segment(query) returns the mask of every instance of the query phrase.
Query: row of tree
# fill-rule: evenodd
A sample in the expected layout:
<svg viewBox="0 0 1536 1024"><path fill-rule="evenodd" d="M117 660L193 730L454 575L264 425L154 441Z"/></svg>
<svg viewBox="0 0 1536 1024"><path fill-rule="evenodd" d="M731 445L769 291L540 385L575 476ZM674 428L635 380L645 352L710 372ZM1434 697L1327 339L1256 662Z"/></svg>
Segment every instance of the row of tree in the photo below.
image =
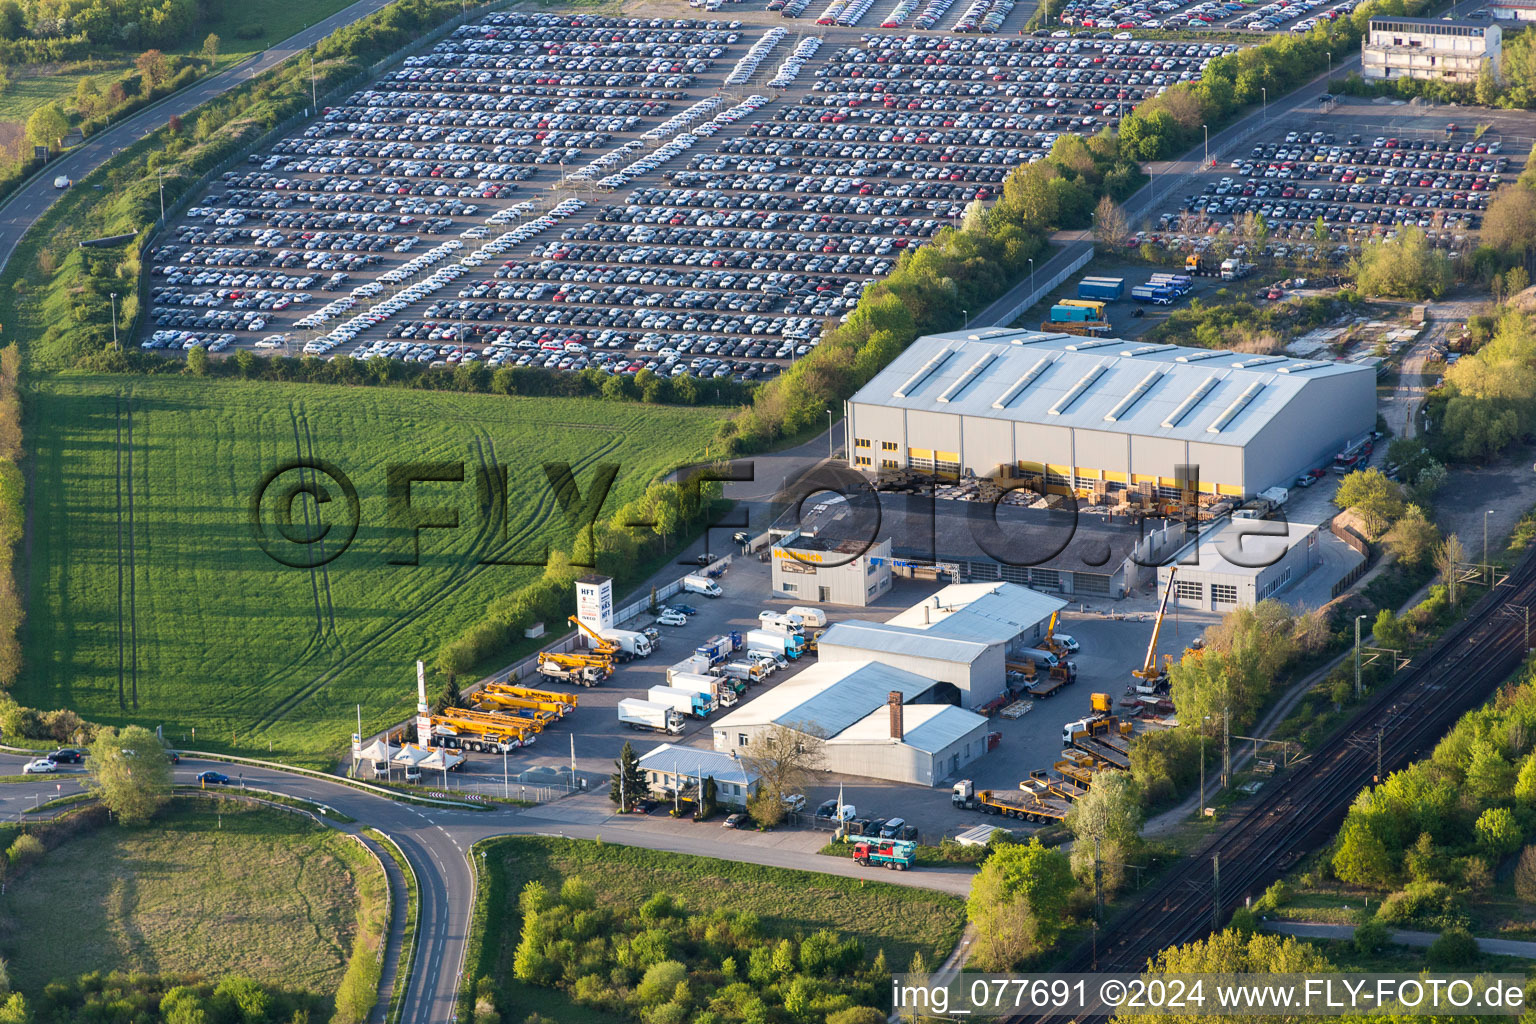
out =
<svg viewBox="0 0 1536 1024"><path fill-rule="evenodd" d="M101 55L102 51L135 50L150 47L183 47L196 40L198 30L221 13L222 0L0 0L0 55L13 64Z"/></svg>
<svg viewBox="0 0 1536 1024"><path fill-rule="evenodd" d="M0 349L0 686L7 687L14 683L21 669L19 632L24 616L24 608L15 577L16 546L21 540L25 527L24 479L18 465L21 454L21 405L18 391L20 356L17 346L12 344Z"/></svg>
<svg viewBox="0 0 1536 1024"><path fill-rule="evenodd" d="M194 975L127 974L94 972L82 976L55 980L30 999L19 992L0 992L0 1024L103 1024L107 1022L132 1022L136 1024L303 1024L323 1018L327 1000L317 994L292 990L240 976L229 976L215 983Z"/></svg>
<svg viewBox="0 0 1536 1024"><path fill-rule="evenodd" d="M880 1024L886 1017L877 1007L888 1003L890 978L882 952L869 962L859 941L828 930L777 938L753 912L718 909L709 914L691 911L682 900L660 890L636 908L600 905L595 885L580 877L569 877L555 894L539 881L528 882L518 897L522 932L513 960L513 977L526 984L557 988L575 1003L653 1024L775 1024L779 1022L825 1021L829 1024Z"/></svg>
<svg viewBox="0 0 1536 1024"><path fill-rule="evenodd" d="M85 360L83 365L101 372L138 373L187 373L192 375L289 382L388 387L532 397L591 397L611 401L635 401L652 404L739 406L751 400L755 385L726 378L708 379L686 374L669 378L644 369L632 375L610 375L593 366L574 373L529 366L503 366L493 369L478 361L459 364L451 368L435 368L376 355L365 361L345 358L330 360L314 356L262 358L243 348L228 359L213 360L201 345L190 350L185 360L129 350L106 349Z"/></svg>
<svg viewBox="0 0 1536 1024"><path fill-rule="evenodd" d="M1491 339L1475 352L1464 356L1445 371L1446 385L1429 403L1428 416L1437 427L1431 435L1432 449L1444 459L1473 462L1494 459L1536 426L1536 325L1530 313L1506 306L1499 316Z"/></svg>

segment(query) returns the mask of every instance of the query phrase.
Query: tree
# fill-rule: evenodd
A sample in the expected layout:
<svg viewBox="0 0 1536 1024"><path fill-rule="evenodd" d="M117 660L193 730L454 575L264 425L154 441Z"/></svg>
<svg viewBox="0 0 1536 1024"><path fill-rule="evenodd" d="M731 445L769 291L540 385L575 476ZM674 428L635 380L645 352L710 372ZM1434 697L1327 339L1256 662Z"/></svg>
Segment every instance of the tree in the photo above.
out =
<svg viewBox="0 0 1536 1024"><path fill-rule="evenodd" d="M202 54L204 58L211 61L216 59L218 55L221 43L220 37L214 33L209 33L204 40L202 47Z"/></svg>
<svg viewBox="0 0 1536 1024"><path fill-rule="evenodd" d="M1101 244L1107 247L1119 247L1129 233L1128 224L1125 214L1118 204L1106 194L1100 200L1095 210L1094 223L1095 236Z"/></svg>
<svg viewBox="0 0 1536 1024"><path fill-rule="evenodd" d="M1336 970L1326 956L1310 943L1296 939L1263 933L1245 933L1235 929L1228 929L1202 940L1164 950L1151 961L1147 974L1152 975L1227 974L1328 974ZM1114 1024L1183 1024L1193 1019L1188 1010L1177 1010L1166 1014L1138 1012L1113 1018ZM1292 1021L1309 1018L1290 1017Z"/></svg>
<svg viewBox="0 0 1536 1024"><path fill-rule="evenodd" d="M1478 818L1474 828L1479 846L1496 858L1503 858L1521 847L1522 831L1511 810L1505 806L1486 809Z"/></svg>
<svg viewBox="0 0 1536 1024"><path fill-rule="evenodd" d="M158 87L169 77L170 65L166 56L160 49L149 49L140 54L135 60L135 65L141 77L146 93Z"/></svg>
<svg viewBox="0 0 1536 1024"><path fill-rule="evenodd" d="M746 771L757 776L761 786L751 805L752 818L765 825L772 825L783 819L782 798L797 792L807 776L821 768L824 763L821 739L815 726L807 724L798 729L776 724L758 732L740 753L740 761Z"/></svg>
<svg viewBox="0 0 1536 1024"><path fill-rule="evenodd" d="M1142 799L1133 780L1121 773L1105 773L1096 777L1088 793L1074 802L1064 822L1075 838L1071 859L1075 874L1092 891L1097 857L1103 889L1095 895L1106 898L1119 888L1124 872L1123 866L1139 843L1143 814Z"/></svg>
<svg viewBox="0 0 1536 1024"><path fill-rule="evenodd" d="M1489 205L1482 232L1483 243L1527 265L1533 253L1536 253L1536 191L1521 184L1512 183L1503 186L1495 194Z"/></svg>
<svg viewBox="0 0 1536 1024"><path fill-rule="evenodd" d="M1352 508L1358 513L1373 536L1379 536L1406 510L1406 502L1401 486L1385 477L1379 469L1372 468L1362 471L1358 470L1345 475L1332 499L1338 507L1345 509Z"/></svg>
<svg viewBox="0 0 1536 1024"><path fill-rule="evenodd" d="M1410 505L1405 513L1396 523L1386 538L1389 547L1399 562L1409 567L1417 567L1427 562L1441 539L1438 527L1430 521L1418 505Z"/></svg>
<svg viewBox="0 0 1536 1024"><path fill-rule="evenodd" d="M620 805L620 811L626 813L633 809L636 802L646 797L649 791L644 771L640 768L639 759L630 742L626 741L620 755L619 760L615 762L616 772L611 776L610 789L610 799L615 803Z"/></svg>
<svg viewBox="0 0 1536 1024"><path fill-rule="evenodd" d="M173 113L169 118L167 123L168 129L173 135L180 136L183 130L184 126L181 116Z"/></svg>
<svg viewBox="0 0 1536 1024"><path fill-rule="evenodd" d="M1440 297L1449 288L1452 278L1451 262L1430 244L1424 232L1416 227L1408 227L1393 239L1368 243L1351 265L1359 290L1371 296L1392 296L1420 300Z"/></svg>
<svg viewBox="0 0 1536 1024"><path fill-rule="evenodd" d="M454 674L449 672L447 679L436 700L433 705L434 714L440 714L445 710L462 707L464 702Z"/></svg>
<svg viewBox="0 0 1536 1024"><path fill-rule="evenodd" d="M1430 946L1426 954L1427 962L1438 969L1464 967L1475 961L1479 952L1477 940L1463 928L1455 927L1444 930Z"/></svg>
<svg viewBox="0 0 1536 1024"><path fill-rule="evenodd" d="M1482 738L1474 743L1467 769L1465 782L1467 794L1483 805L1499 804L1507 801L1512 791L1516 777L1515 769L1492 742Z"/></svg>
<svg viewBox="0 0 1536 1024"><path fill-rule="evenodd" d="M1447 587L1448 602L1454 607L1456 603L1456 567L1467 560L1465 550L1457 535L1453 533L1434 550L1433 563L1437 573Z"/></svg>
<svg viewBox="0 0 1536 1024"><path fill-rule="evenodd" d="M201 345L196 345L187 352L187 371L194 376L206 376L209 370L209 357L207 349Z"/></svg>
<svg viewBox="0 0 1536 1024"><path fill-rule="evenodd" d="M1385 887L1393 876L1392 860L1382 840L1367 823L1352 817L1340 837L1332 859L1334 872L1340 880L1353 884L1374 887Z"/></svg>
<svg viewBox="0 0 1536 1024"><path fill-rule="evenodd" d="M1524 849L1518 862L1514 874L1514 886L1517 897L1529 903L1536 903L1536 845L1530 845Z"/></svg>
<svg viewBox="0 0 1536 1024"><path fill-rule="evenodd" d="M973 955L982 969L1007 970L1025 954L1051 945L1065 925L1068 906L1075 886L1068 857L1060 851L1044 847L1036 836L1027 844L1002 845L993 851L974 881L967 903L967 916L979 933Z"/></svg>
<svg viewBox="0 0 1536 1024"><path fill-rule="evenodd" d="M168 798L171 786L170 763L164 746L154 734L139 726L128 726L120 730L104 728L91 746L87 764L90 776L89 787L97 792L103 802L123 825L137 825L148 821Z"/></svg>
<svg viewBox="0 0 1536 1024"><path fill-rule="evenodd" d="M1536 751L1527 756L1521 766L1514 785L1513 793L1516 804L1520 807L1528 809L1536 808Z"/></svg>
<svg viewBox="0 0 1536 1024"><path fill-rule="evenodd" d="M57 103L50 103L36 109L28 119L26 125L26 136L33 145L57 148L61 140L69 132L69 122L63 111Z"/></svg>
<svg viewBox="0 0 1536 1024"><path fill-rule="evenodd" d="M1475 101L1478 105L1491 107L1496 103L1501 90L1490 59L1483 59L1480 64L1478 76L1474 89L1474 95Z"/></svg>

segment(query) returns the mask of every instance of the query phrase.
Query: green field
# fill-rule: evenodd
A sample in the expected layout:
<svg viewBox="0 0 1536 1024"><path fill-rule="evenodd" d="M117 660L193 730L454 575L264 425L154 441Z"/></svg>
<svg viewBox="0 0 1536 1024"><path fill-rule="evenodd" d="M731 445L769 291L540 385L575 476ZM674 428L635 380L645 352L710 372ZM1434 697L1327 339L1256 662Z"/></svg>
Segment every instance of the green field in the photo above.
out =
<svg viewBox="0 0 1536 1024"><path fill-rule="evenodd" d="M0 897L5 929L0 941L14 986L32 995L53 979L92 971L195 972L214 978L234 973L330 997L335 993L353 947L360 899L383 900L383 878L377 864L347 838L294 815L221 800L222 812L201 799L177 799L146 829L106 827L76 836L50 852Z"/></svg>
<svg viewBox="0 0 1536 1024"><path fill-rule="evenodd" d="M860 940L869 959L882 949L892 970L904 970L919 949L931 964L942 963L957 943L965 921L964 900L946 893L874 881L586 841L511 836L481 845L490 874L486 912L476 920L485 922L478 965L466 965L466 977L490 976L499 981L502 1007L517 1007L516 1019L533 1010L567 1024L612 1024L625 1018L573 1003L557 990L527 985L512 979L512 961L520 936L519 894L527 881L539 880L557 894L566 878L580 877L595 887L601 906L635 909L659 892L678 898L690 913L706 915L717 909L757 914L767 937L799 937L825 928Z"/></svg>
<svg viewBox="0 0 1536 1024"><path fill-rule="evenodd" d="M535 578L537 567L485 563L541 560L544 545L566 546L571 532L540 466L567 461L584 492L599 462L622 467L602 511L608 514L662 473L703 453L719 411L570 399L538 399L306 385L66 374L40 379L26 398L31 474L24 667L13 696L30 707L70 707L93 721L163 725L169 743L291 758L317 764L341 754L362 703L365 729L381 728L405 717L415 704L414 662L480 620L488 601ZM249 501L265 472L299 456L332 462L354 482L361 507L355 539L340 557L315 570L283 566L262 552L249 525ZM385 467L424 460L463 465L464 483L417 483L410 489L414 509L456 508L461 528L422 530L419 565L390 564L410 555L410 530L390 526ZM321 478L333 501L319 508L303 495L293 501L294 534L313 535L304 516L317 515L338 537L345 531L343 490ZM476 475L490 466L506 468L510 499L503 521L481 514ZM292 553L270 520L276 497L299 481L290 471L268 490L263 520L278 552Z"/></svg>

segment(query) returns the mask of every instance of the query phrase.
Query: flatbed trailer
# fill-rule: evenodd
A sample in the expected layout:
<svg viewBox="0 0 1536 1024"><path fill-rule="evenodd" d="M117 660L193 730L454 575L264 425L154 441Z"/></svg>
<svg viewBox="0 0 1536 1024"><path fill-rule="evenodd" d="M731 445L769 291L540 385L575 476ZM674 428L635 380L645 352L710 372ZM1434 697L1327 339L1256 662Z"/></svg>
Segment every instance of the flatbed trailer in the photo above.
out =
<svg viewBox="0 0 1536 1024"><path fill-rule="evenodd" d="M1091 758L1083 758L1091 763L1085 765L1075 760L1060 760L1054 763L1053 770L1066 778L1073 780L1086 789L1091 788L1096 771Z"/></svg>
<svg viewBox="0 0 1536 1024"><path fill-rule="evenodd" d="M952 794L953 806L977 810L983 813L1038 822L1058 821L1064 818L1071 806L1064 801L1059 800L1042 791L1026 788L1018 790L975 790L969 779L955 784ZM1029 787L1027 782L1020 787Z"/></svg>
<svg viewBox="0 0 1536 1024"><path fill-rule="evenodd" d="M1043 769L1033 769L1030 774L1030 779L1044 786L1048 794L1072 802L1088 794L1089 787L1074 778ZM1026 784L1021 783L1021 788Z"/></svg>
<svg viewBox="0 0 1536 1024"><path fill-rule="evenodd" d="M1129 770L1130 764L1128 754L1116 747L1104 742L1102 738L1087 731L1072 733L1071 740L1073 746L1108 765L1123 770Z"/></svg>

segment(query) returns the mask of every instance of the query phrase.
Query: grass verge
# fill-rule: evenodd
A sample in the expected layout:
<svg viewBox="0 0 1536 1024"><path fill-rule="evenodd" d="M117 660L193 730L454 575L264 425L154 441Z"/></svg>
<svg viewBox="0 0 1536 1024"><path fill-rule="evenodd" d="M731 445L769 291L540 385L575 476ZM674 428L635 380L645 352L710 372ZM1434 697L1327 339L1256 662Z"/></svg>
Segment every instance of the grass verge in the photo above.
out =
<svg viewBox="0 0 1536 1024"><path fill-rule="evenodd" d="M375 829L365 828L361 833L377 842L398 866L406 885L406 899L403 940L400 947L390 1001L385 1017L386 1024L397 1024L411 980L418 927L419 901L417 880L414 871L395 842L385 834Z"/></svg>

